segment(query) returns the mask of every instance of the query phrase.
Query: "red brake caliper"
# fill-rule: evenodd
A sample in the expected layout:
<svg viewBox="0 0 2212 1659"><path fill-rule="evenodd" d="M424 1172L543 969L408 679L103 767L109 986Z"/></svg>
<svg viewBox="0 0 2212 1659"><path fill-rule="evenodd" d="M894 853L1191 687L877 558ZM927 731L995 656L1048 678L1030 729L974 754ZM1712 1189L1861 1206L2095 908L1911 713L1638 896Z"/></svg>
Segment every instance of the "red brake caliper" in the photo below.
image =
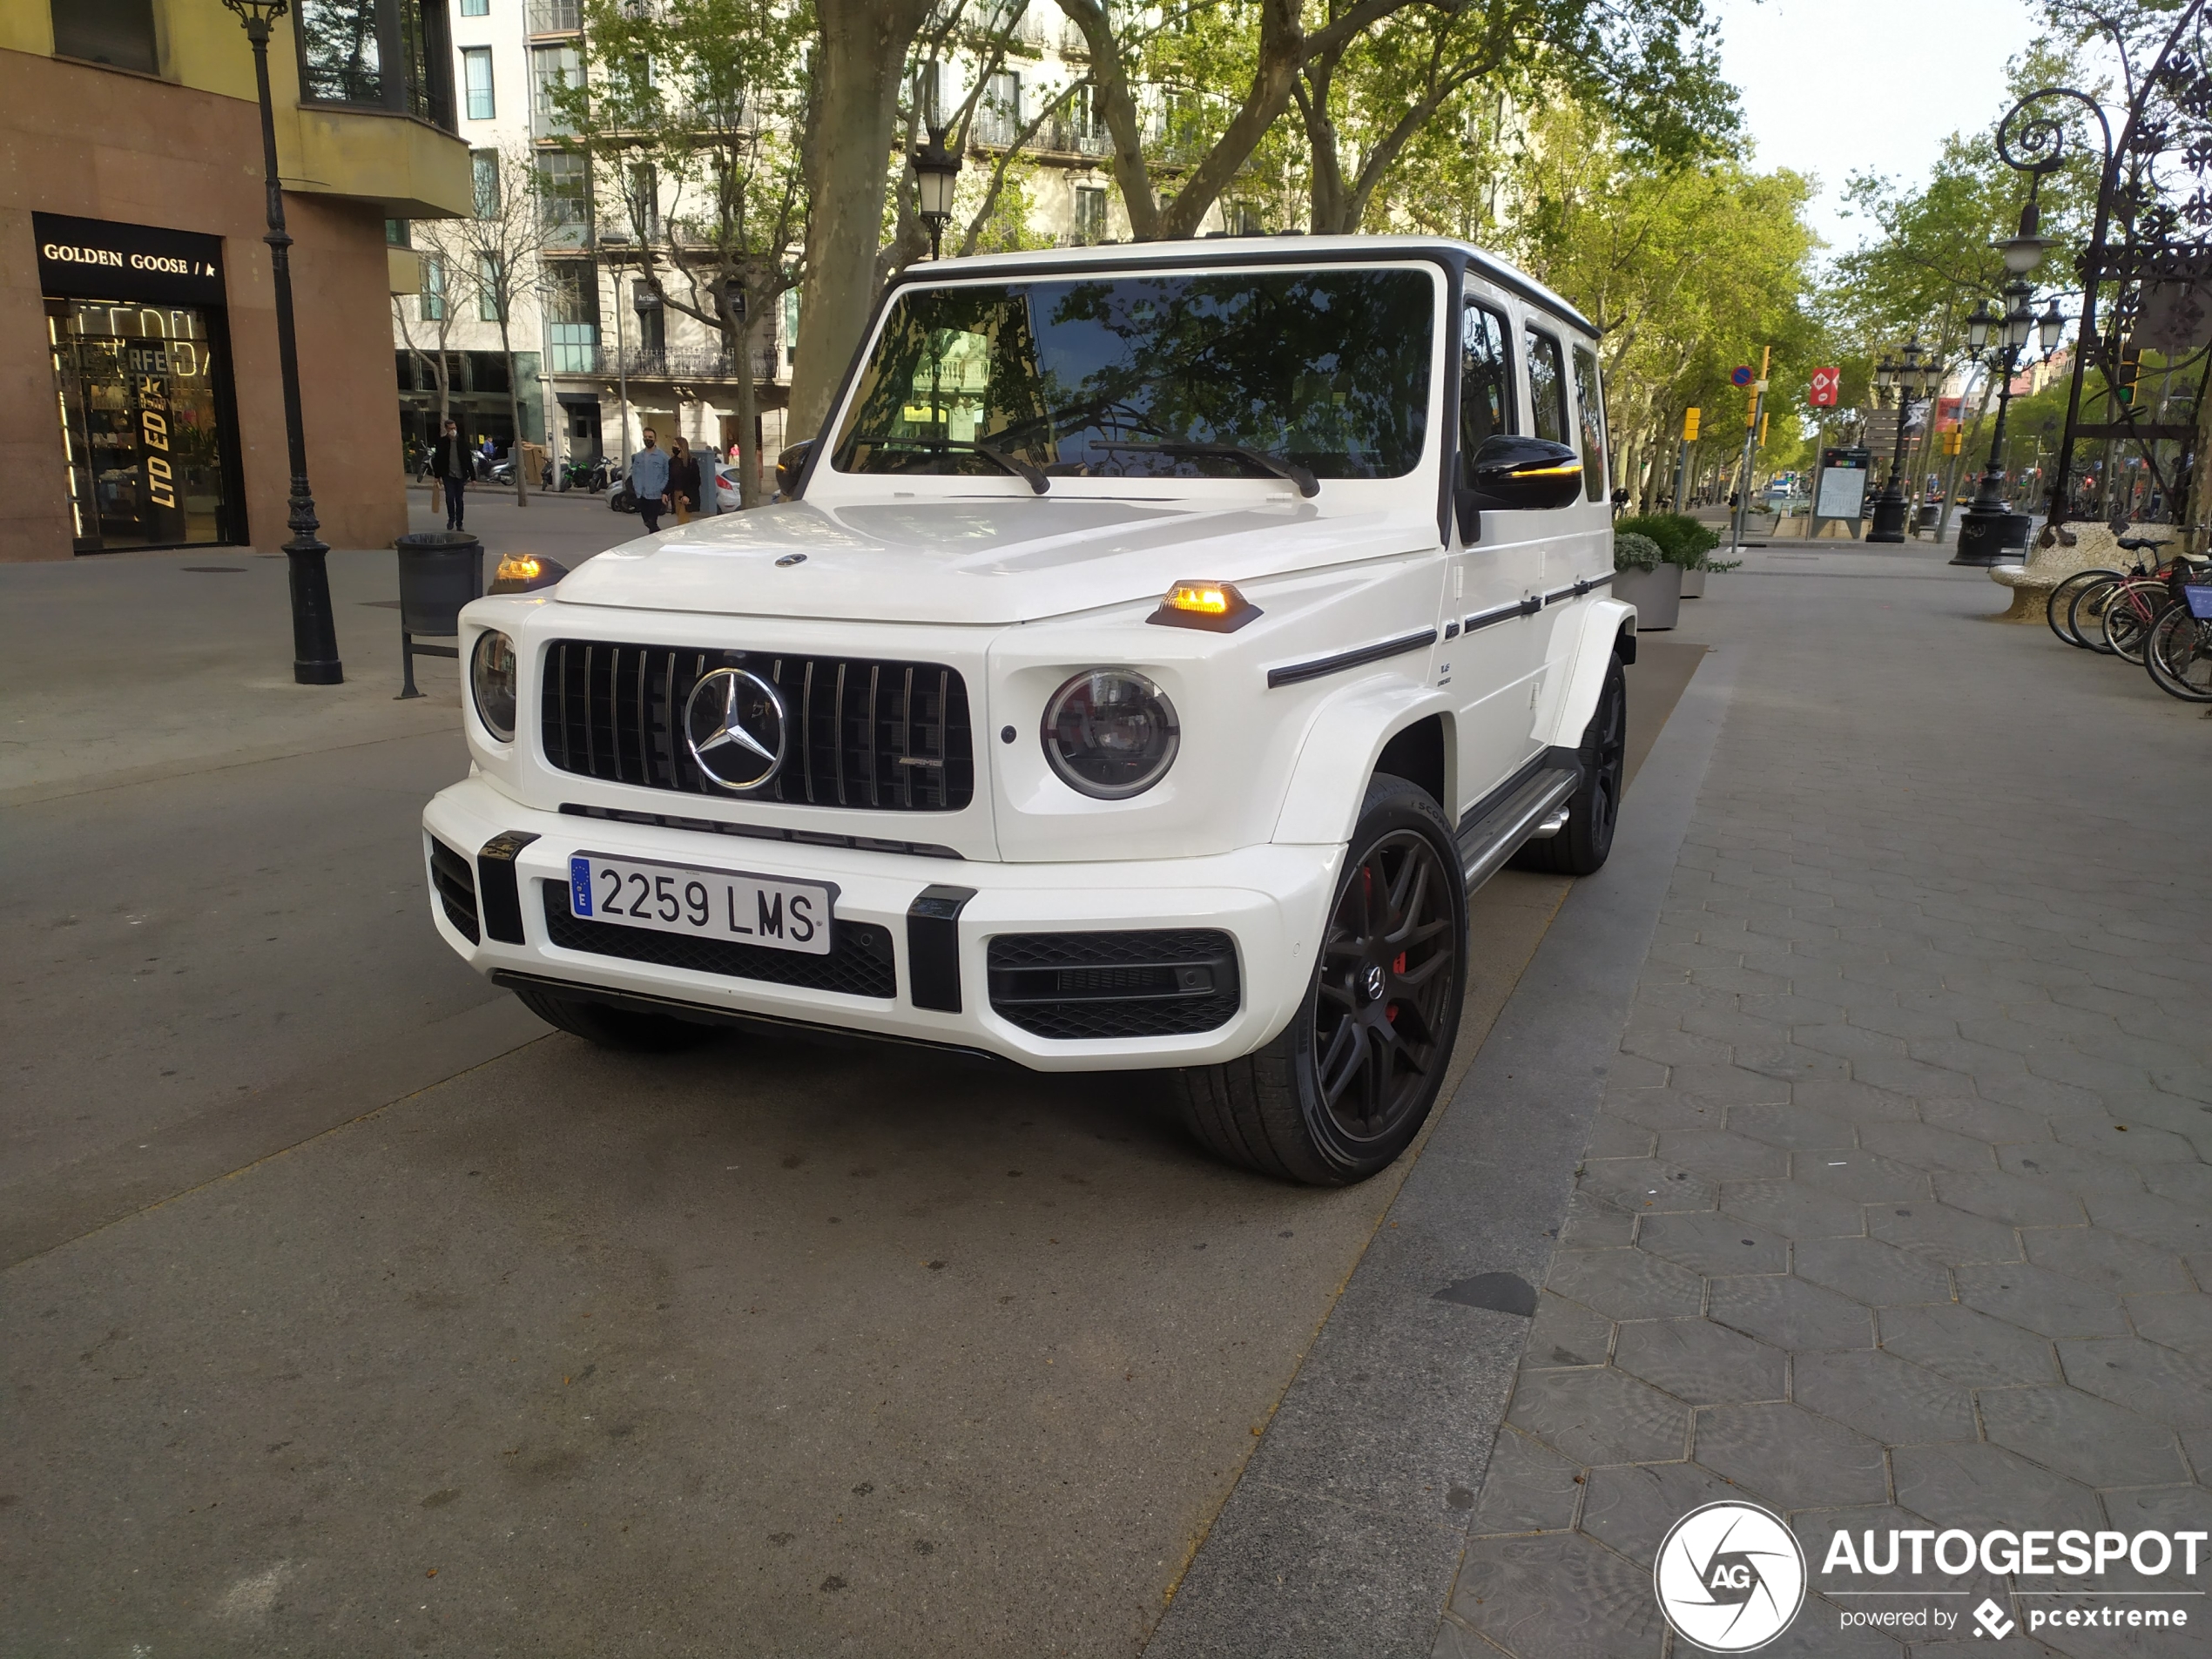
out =
<svg viewBox="0 0 2212 1659"><path fill-rule="evenodd" d="M1393 962L1393 972L1401 975L1406 972L1407 956L1406 953L1400 952ZM1398 1005L1393 1001L1386 1010L1386 1019L1394 1023L1399 1012Z"/></svg>

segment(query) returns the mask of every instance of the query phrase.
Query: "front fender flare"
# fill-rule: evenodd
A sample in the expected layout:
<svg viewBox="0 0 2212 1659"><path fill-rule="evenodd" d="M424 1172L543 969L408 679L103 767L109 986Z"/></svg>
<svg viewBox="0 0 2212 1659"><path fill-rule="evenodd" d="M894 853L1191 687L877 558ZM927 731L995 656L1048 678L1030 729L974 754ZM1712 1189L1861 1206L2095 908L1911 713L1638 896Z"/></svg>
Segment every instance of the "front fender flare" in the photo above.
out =
<svg viewBox="0 0 2212 1659"><path fill-rule="evenodd" d="M1272 840L1285 844L1333 845L1347 843L1354 829L1367 783L1385 747L1396 734L1428 718L1441 717L1447 800L1440 803L1448 818L1454 812L1450 799L1457 791L1455 704L1440 690L1395 676L1351 685L1333 693L1313 712L1300 747Z"/></svg>
<svg viewBox="0 0 2212 1659"><path fill-rule="evenodd" d="M1606 597L1590 601L1569 638L1554 640L1554 648L1564 659L1564 671L1552 676L1553 683L1561 688L1556 700L1554 716L1548 725L1549 744L1571 748L1578 746L1596 708L1607 669L1617 639L1625 632L1634 640L1635 613L1633 604Z"/></svg>

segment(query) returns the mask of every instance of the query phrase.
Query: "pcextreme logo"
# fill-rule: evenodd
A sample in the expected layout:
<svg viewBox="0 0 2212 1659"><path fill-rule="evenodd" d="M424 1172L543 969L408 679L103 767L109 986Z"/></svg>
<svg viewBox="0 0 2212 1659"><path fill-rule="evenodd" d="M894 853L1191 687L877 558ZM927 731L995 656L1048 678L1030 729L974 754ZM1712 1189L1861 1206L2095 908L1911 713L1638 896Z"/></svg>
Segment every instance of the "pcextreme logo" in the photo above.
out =
<svg viewBox="0 0 2212 1659"><path fill-rule="evenodd" d="M1676 1523L1660 1546L1654 1570L1655 1592L1666 1620L1681 1638L1706 1651L1728 1654L1748 1653L1769 1643L1788 1629L1804 1602L1807 1565L1796 1539L1778 1516L1759 1506L1740 1501L1719 1501L1692 1510Z"/></svg>

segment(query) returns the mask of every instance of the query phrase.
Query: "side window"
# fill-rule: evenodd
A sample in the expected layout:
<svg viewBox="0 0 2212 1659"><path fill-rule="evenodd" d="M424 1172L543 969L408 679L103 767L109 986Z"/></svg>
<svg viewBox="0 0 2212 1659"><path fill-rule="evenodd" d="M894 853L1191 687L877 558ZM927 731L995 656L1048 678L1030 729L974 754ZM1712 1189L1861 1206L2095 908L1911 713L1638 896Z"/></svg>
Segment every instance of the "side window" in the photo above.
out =
<svg viewBox="0 0 2212 1659"><path fill-rule="evenodd" d="M1532 329L1525 331L1525 347L1528 360L1533 436L1562 444L1572 443L1568 421L1565 373L1561 345L1554 336Z"/></svg>
<svg viewBox="0 0 2212 1659"><path fill-rule="evenodd" d="M1603 406L1599 367L1593 353L1579 342L1572 348L1586 497L1593 502L1606 498L1607 474Z"/></svg>
<svg viewBox="0 0 2212 1659"><path fill-rule="evenodd" d="M1462 468L1470 464L1474 455L1487 438L1514 432L1514 376L1508 345L1508 327L1501 314L1472 301L1463 307L1461 332L1460 442Z"/></svg>

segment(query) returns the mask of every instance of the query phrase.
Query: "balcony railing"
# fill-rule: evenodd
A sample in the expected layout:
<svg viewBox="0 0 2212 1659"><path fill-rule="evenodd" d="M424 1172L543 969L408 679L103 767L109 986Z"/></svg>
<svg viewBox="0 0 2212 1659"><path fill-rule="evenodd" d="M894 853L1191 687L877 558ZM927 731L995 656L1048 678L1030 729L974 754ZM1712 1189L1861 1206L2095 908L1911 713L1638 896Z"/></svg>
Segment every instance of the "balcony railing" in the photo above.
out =
<svg viewBox="0 0 2212 1659"><path fill-rule="evenodd" d="M1029 148L1040 153L1102 158L1113 152L1112 141L1103 123L1085 122L1063 113L1047 119L1028 139ZM1027 123L1003 111L979 108L969 132L970 142L981 146L1004 148L1019 139Z"/></svg>
<svg viewBox="0 0 2212 1659"><path fill-rule="evenodd" d="M732 354L710 347L653 350L633 347L619 351L607 345L592 347L577 345L558 354L553 372L610 377L620 374L634 380L700 382L732 382L738 379ZM752 353L756 381L771 383L778 380L784 354L772 345L759 345Z"/></svg>
<svg viewBox="0 0 2212 1659"><path fill-rule="evenodd" d="M581 32L583 0L529 0L527 10L529 32L533 35L543 35Z"/></svg>

